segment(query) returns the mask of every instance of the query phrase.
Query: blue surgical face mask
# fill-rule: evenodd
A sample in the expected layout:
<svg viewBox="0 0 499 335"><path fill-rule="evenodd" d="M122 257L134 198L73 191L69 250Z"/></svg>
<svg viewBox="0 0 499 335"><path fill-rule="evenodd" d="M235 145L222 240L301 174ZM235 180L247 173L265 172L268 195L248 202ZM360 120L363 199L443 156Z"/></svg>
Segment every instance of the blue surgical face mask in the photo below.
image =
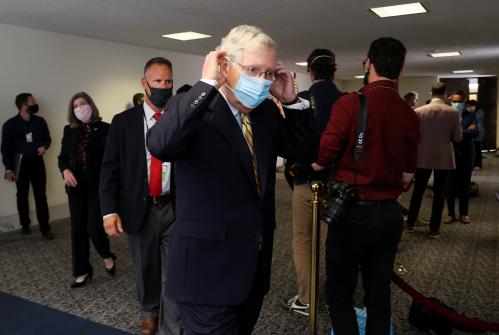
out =
<svg viewBox="0 0 499 335"><path fill-rule="evenodd" d="M453 102L452 104L452 108L453 107L460 111L461 112L465 111L464 110L464 103L460 102L459 103L457 102Z"/></svg>
<svg viewBox="0 0 499 335"><path fill-rule="evenodd" d="M227 83L226 85L234 94L239 101L247 108L252 109L256 107L268 97L272 81L264 79L249 76L241 71L240 76L235 88L231 88Z"/></svg>

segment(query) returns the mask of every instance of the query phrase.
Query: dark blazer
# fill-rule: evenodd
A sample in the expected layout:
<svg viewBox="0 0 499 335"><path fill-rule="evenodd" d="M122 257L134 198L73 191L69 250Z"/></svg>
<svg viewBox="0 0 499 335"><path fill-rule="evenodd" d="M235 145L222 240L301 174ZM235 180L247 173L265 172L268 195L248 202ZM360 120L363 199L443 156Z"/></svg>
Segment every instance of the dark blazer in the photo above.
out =
<svg viewBox="0 0 499 335"><path fill-rule="evenodd" d="M454 144L456 159L459 159L468 161L472 161L474 154L474 149L473 138L478 137L479 131L479 125L476 116L472 113L466 110L461 113L461 122L463 137L462 142ZM469 130L468 127L473 124L477 127L473 130Z"/></svg>
<svg viewBox="0 0 499 335"><path fill-rule="evenodd" d="M311 125L314 131L314 150L318 156L321 135L328 123L331 116L332 108L334 104L343 94L336 86L332 80L318 80L312 84L309 90L300 92L299 96L311 102L311 113L309 114ZM331 169L329 168L319 172L314 172L310 174L311 170L305 170L305 174L297 173L294 177L294 184L298 185L303 184L311 180L320 180L329 179L331 171ZM308 162L298 162L308 166Z"/></svg>
<svg viewBox="0 0 499 335"><path fill-rule="evenodd" d="M308 154L311 140L306 128L299 120L308 111L288 111L286 120L281 117L275 104L270 100L264 101L250 113L257 162L261 178L262 197L258 196L250 153L239 125L225 100L215 88L199 81L186 93L172 98L167 107L167 111L149 132L148 147L152 154L163 160L174 161L176 189L176 222L170 241L171 248L168 263L166 292L168 297L180 302L210 305L234 305L243 302L247 297L255 280L260 280L266 294L269 288L273 238L275 226L275 172L277 156L300 156ZM263 277L254 278L260 246L263 263Z"/></svg>
<svg viewBox="0 0 499 335"><path fill-rule="evenodd" d="M101 121L90 124L91 129L89 135L87 147L87 154L86 158L87 162L88 182L89 191L90 190L97 192L99 185L101 166L107 135L109 128L109 124ZM67 124L64 129L60 153L58 157L58 166L62 174L65 169L70 169L75 175L77 171L77 150L80 132L80 128L72 128ZM66 191L69 193L73 188L66 185Z"/></svg>
<svg viewBox="0 0 499 335"><path fill-rule="evenodd" d="M144 113L142 105L127 110L114 116L109 130L102 163L100 183L100 199L102 216L113 213L118 213L122 219L123 229L130 234L137 233L142 225L148 202L148 184L144 128Z"/></svg>

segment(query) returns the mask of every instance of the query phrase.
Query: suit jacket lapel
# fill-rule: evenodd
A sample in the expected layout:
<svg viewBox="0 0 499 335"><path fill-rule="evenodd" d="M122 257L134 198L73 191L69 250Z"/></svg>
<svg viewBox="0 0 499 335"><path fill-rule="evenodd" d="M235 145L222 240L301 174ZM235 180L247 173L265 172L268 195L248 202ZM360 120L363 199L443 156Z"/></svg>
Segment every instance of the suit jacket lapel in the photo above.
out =
<svg viewBox="0 0 499 335"><path fill-rule="evenodd" d="M139 163L140 170L138 171L139 175L147 175L147 159L145 142L144 123L144 111L142 105L136 107L136 112L131 114L133 127L131 128L132 134L126 134L124 135L127 139L126 143L128 143L130 148L134 148L134 150L137 154L137 158Z"/></svg>
<svg viewBox="0 0 499 335"><path fill-rule="evenodd" d="M214 113L207 113L207 117L212 121L215 126L228 141L236 152L251 183L256 193L256 183L252 163L251 155L243 134L241 129L225 100L219 93L210 104L209 109Z"/></svg>

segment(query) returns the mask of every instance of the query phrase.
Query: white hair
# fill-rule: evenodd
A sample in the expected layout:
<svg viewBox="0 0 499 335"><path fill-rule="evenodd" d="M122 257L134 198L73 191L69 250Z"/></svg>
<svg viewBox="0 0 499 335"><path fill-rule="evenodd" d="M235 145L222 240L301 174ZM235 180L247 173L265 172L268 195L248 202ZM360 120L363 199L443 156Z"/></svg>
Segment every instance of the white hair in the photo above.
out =
<svg viewBox="0 0 499 335"><path fill-rule="evenodd" d="M276 50L277 46L273 39L268 36L263 30L257 27L248 25L242 25L233 28L221 41L221 44L216 49L226 52L229 59L234 62L238 62L240 60L243 50L263 45L265 45Z"/></svg>

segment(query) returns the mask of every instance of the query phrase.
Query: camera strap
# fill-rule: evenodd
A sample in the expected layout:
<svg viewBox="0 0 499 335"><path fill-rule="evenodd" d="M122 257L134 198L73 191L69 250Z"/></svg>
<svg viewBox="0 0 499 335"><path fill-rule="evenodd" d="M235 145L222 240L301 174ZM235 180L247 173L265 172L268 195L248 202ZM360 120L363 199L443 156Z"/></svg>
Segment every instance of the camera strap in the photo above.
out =
<svg viewBox="0 0 499 335"><path fill-rule="evenodd" d="M367 112L366 99L364 94L357 92L359 99L359 106L360 104L359 113L358 127L355 142L356 140L354 151L355 168L354 175L354 182L353 186L356 187L356 179L359 166L359 161L362 157L364 149L365 139L365 135L367 116Z"/></svg>

